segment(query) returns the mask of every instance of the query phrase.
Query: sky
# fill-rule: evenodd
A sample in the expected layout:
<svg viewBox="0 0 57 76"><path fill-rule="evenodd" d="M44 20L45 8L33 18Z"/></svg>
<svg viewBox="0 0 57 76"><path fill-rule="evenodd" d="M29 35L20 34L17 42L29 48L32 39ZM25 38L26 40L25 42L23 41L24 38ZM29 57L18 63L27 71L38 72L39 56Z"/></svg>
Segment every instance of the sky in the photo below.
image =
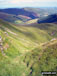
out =
<svg viewBox="0 0 57 76"><path fill-rule="evenodd" d="M29 7L57 7L57 0L0 0L0 8L14 8L12 7L16 8Z"/></svg>

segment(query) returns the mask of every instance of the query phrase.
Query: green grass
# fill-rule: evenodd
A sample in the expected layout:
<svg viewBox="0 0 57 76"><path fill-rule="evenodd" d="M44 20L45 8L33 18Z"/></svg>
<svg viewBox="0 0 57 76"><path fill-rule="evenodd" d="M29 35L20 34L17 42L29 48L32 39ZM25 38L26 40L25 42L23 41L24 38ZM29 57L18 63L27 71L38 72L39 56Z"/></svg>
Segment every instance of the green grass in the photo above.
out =
<svg viewBox="0 0 57 76"><path fill-rule="evenodd" d="M44 71L56 71L57 73L57 40L52 43L50 42L42 48L36 47L38 48L36 48L30 52L29 52L26 54L24 59L25 63L27 63L28 66L26 67L28 67L32 70L32 74L29 74L29 76L41 76L41 72ZM48 45L48 46L47 47L47 45ZM42 47L42 46L41 45L41 47ZM44 49L44 47L45 47L45 48ZM28 63L29 63L29 64L28 65Z"/></svg>
<svg viewBox="0 0 57 76"><path fill-rule="evenodd" d="M34 19L27 21L26 24L36 23L38 20L39 19Z"/></svg>
<svg viewBox="0 0 57 76"><path fill-rule="evenodd" d="M16 24L20 24L24 23L24 22L20 20L16 20L15 22Z"/></svg>
<svg viewBox="0 0 57 76"><path fill-rule="evenodd" d="M36 24L32 26L17 26L7 22L0 20L0 36L1 36L3 40L3 44L5 56L1 53L1 49L0 52L0 76L29 76L27 75L32 76L41 76L41 71L44 70L57 70L55 69L57 65L56 66L56 61L57 61L55 57L57 57L56 53L57 53L56 50L56 47L55 46L57 43L53 42L50 43L53 43L52 46L51 44L47 44L51 46L49 47L50 46L43 46L44 43L47 42L49 43L49 41L53 38L57 37L57 25L55 24ZM51 34L54 30L55 32L55 34L51 36ZM46 58L48 58L49 56L50 60L49 59L47 63ZM31 75L30 74L31 69L33 71ZM43 50L47 50L45 52L41 51ZM40 55L41 57L40 62L39 59ZM49 53L53 52L53 53L52 55ZM53 46L53 44L54 44L54 48ZM50 67L53 66L53 68ZM54 50L52 51L52 49ZM55 66L54 64L55 62ZM51 63L52 62L54 63Z"/></svg>

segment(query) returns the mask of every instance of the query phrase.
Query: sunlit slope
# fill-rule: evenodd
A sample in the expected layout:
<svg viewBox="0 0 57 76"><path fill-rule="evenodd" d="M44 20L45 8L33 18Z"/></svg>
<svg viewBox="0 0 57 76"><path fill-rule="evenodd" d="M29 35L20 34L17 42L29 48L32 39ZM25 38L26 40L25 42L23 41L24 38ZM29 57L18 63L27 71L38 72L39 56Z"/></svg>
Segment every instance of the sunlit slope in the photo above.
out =
<svg viewBox="0 0 57 76"><path fill-rule="evenodd" d="M57 28L57 25L55 24L37 24L26 26L16 26L10 23L5 22L1 20L0 21L0 26L1 30L7 33L8 33L9 37L12 39L12 43L15 43L19 49L19 50L23 50L21 52L27 49L28 49L28 50L33 48L38 45L44 42L46 42L50 40L55 37L57 37L57 33L56 35L57 31L56 32ZM18 41L18 45L17 43Z"/></svg>
<svg viewBox="0 0 57 76"><path fill-rule="evenodd" d="M37 23L38 19L33 19L25 22L27 23L25 24L28 24Z"/></svg>
<svg viewBox="0 0 57 76"><path fill-rule="evenodd" d="M57 25L55 24L37 24L26 26L18 26L4 21L0 20L0 36L2 39L2 43L3 53L1 50L1 45L0 48L0 75L3 76L28 76L30 73L31 72L30 67L27 67L27 63L25 61L24 63L25 56L27 53L31 55L32 54L30 54L32 50L35 51L37 50L34 48L40 47L39 49L43 47L40 45L51 40L52 38L57 37L57 30L56 32L57 28ZM37 69L39 70L38 68L34 68L37 70ZM38 74L38 73L39 72L35 73ZM34 74L33 74L34 76L36 75ZM40 49L39 51L41 52ZM33 60L32 61L33 63Z"/></svg>

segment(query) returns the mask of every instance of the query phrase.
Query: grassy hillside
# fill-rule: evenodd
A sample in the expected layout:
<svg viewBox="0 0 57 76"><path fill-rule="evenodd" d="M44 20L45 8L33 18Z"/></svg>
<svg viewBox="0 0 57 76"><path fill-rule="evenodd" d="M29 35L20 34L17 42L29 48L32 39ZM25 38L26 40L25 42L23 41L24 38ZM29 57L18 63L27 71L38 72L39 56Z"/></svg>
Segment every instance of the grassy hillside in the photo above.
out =
<svg viewBox="0 0 57 76"><path fill-rule="evenodd" d="M51 64L53 65L53 70L54 69L56 65L57 64L55 62L57 60L55 59L54 58L55 56L56 58L56 50L53 50L54 51L52 55L50 55L50 58L53 63L49 62L50 61L48 61L50 68L45 69L47 68L45 66L47 65L46 62L43 62L47 59L45 58L48 57L50 52L52 51L49 51L53 49L52 48L54 47L49 47L51 48L49 49L48 49L48 45L47 47L42 46L42 44L47 42L56 37L57 37L57 30L56 32L57 28L57 25L55 24L35 24L32 26L33 25L25 26L17 26L7 22L0 20L0 35L2 39L2 46L0 46L0 74L2 76L29 76L27 75L32 76L38 75L36 76L41 76L40 74L41 70L50 70L51 68L50 64L51 66ZM39 63L38 63L40 56L41 53L42 55L42 51L43 53L43 56L41 56L41 59ZM34 73L30 74L32 68L31 66L33 66L33 72ZM48 51L44 52L43 52L42 49L44 49ZM55 46L56 44L57 43L52 42ZM33 65L31 64L36 63ZM55 64L54 63L56 64L54 66L53 64ZM2 47L3 50L1 50ZM31 61L30 59L31 56ZM52 46L54 45L52 44ZM39 58L38 56L39 54ZM29 68L31 67L31 69ZM47 53L49 54L46 54ZM52 59L53 58L53 61Z"/></svg>
<svg viewBox="0 0 57 76"><path fill-rule="evenodd" d="M41 73L43 71L56 71L57 73L57 40L53 40L55 41L51 41L45 44L41 45L34 49L30 52L27 53L24 58L24 62L26 63L28 68L30 68L31 72L30 70L29 76L42 76Z"/></svg>

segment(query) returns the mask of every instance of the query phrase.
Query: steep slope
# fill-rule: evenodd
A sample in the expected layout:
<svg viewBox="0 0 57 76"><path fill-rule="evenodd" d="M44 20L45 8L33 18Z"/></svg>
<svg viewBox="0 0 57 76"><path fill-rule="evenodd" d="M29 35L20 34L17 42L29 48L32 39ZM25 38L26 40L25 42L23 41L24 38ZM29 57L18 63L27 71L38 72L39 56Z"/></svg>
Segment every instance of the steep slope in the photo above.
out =
<svg viewBox="0 0 57 76"><path fill-rule="evenodd" d="M14 37L15 37L17 36L17 34L13 32L15 29L12 25L6 22L0 20L0 42L1 42L1 38L2 38L2 46L1 46L1 43L0 43L0 74L1 76L23 76L25 75L28 76L28 71L29 71L29 69L27 69L26 65L23 62L21 57L21 54L22 52L20 50L26 50L25 46L20 43L20 41ZM3 52L2 52L2 49L3 49ZM25 70L26 68L27 70ZM1 48L3 48L1 49ZM2 47L3 46L3 47Z"/></svg>
<svg viewBox="0 0 57 76"><path fill-rule="evenodd" d="M41 72L44 71L56 71L57 73L57 39L53 40L49 42L44 43L41 45L40 45L36 48L27 53L24 58L24 63L26 63L28 68L30 68L31 72L30 70L29 76L42 76Z"/></svg>
<svg viewBox="0 0 57 76"><path fill-rule="evenodd" d="M41 63L40 62L38 63L38 61L39 59L38 58L40 58L40 54L42 54L42 49L46 49L46 47L48 48L48 46L45 47L42 44L45 43L56 37L57 37L57 31L56 30L57 30L57 25L56 24L34 24L34 25L27 26L27 25L26 26L21 26L19 25L18 27L17 25L14 25L12 23L9 23L2 20L0 20L0 40L2 43L0 43L0 74L1 76L28 76L28 75L31 76L31 75L34 76L37 75L38 76L38 75L41 76L40 73L41 72L41 69L43 70L43 68L40 69L40 67L42 67L41 65L41 63L43 64L43 66L45 69L44 70L46 69L46 70L48 70L45 68L44 63L45 60L42 61L42 58L44 59L43 57L45 56L46 57L43 53L43 57L41 56ZM31 70L32 70L32 65L34 69L33 69L34 72L33 73L31 73L32 71ZM35 59L33 60L33 56L34 56ZM28 67L28 63L27 62L29 62L29 67ZM37 68L39 63L39 68ZM35 65L32 64L35 62ZM2 38L2 41L1 41L1 38ZM1 50L1 47L3 50ZM33 56L32 56L32 53L33 53ZM39 57L38 57L38 54L39 54ZM50 56L47 54L47 56ZM56 59L53 62L54 63ZM52 55L54 57L53 54ZM32 60L30 61L30 59ZM55 44L55 43L52 43ZM46 52L45 52L46 55ZM52 63L49 63L52 64ZM47 68L50 69L50 68ZM3 45L1 46L1 45ZM40 51L38 52L38 51ZM54 55L56 55L54 54ZM32 57L30 58L30 57ZM25 59L25 61L24 60ZM37 63L36 62L37 61ZM56 41L57 42L57 41ZM57 43L56 43L57 44ZM46 45L46 44L45 45ZM53 47L52 47L53 48ZM36 52L36 53L35 53ZM56 53L56 52L55 52ZM37 54L37 55L36 55ZM27 58L28 57L28 58ZM30 61L30 62L29 61ZM42 62L43 62L43 63ZM56 65L56 64L55 64ZM54 67L53 67L54 68ZM31 68L31 69L30 69ZM39 70L40 69L40 70ZM39 72L40 71L40 72ZM37 73L36 73L37 72ZM39 73L39 74L38 74Z"/></svg>

